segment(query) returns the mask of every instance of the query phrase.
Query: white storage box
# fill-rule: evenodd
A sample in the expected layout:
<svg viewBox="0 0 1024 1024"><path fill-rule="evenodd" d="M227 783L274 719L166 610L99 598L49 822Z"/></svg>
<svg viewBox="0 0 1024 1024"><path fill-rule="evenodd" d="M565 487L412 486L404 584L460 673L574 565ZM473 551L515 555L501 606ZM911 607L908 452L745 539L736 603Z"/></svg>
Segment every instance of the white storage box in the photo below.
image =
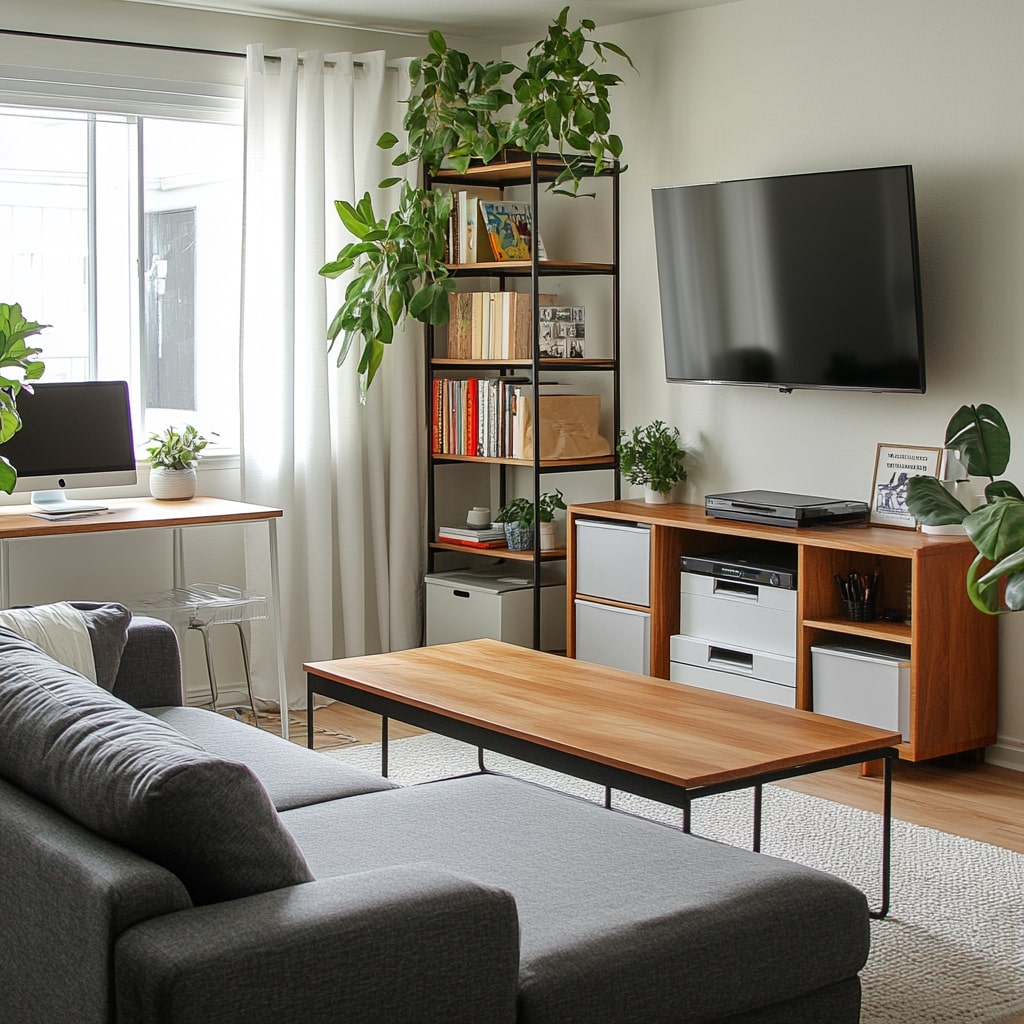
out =
<svg viewBox="0 0 1024 1024"><path fill-rule="evenodd" d="M900 732L904 740L909 739L910 650L906 646L882 641L853 641L840 643L812 646L813 709L816 713Z"/></svg>
<svg viewBox="0 0 1024 1024"><path fill-rule="evenodd" d="M576 638L575 655L577 659L625 671L648 675L650 668L650 614L630 609L620 608L576 599L575 604Z"/></svg>
<svg viewBox="0 0 1024 1024"><path fill-rule="evenodd" d="M577 520L575 524L576 588L578 594L642 606L650 606L650 532L648 528L601 521Z"/></svg>
<svg viewBox="0 0 1024 1024"><path fill-rule="evenodd" d="M790 657L796 655L796 591L749 583L722 579L696 573L682 572L680 586L680 634L707 639L717 644Z"/></svg>
<svg viewBox="0 0 1024 1024"><path fill-rule="evenodd" d="M424 577L426 596L426 645L433 645L482 638L490 638L528 647L533 647L533 580L506 568L501 575L463 570L430 574ZM559 651L566 650L566 589L564 584L541 585L541 649Z"/></svg>
<svg viewBox="0 0 1024 1024"><path fill-rule="evenodd" d="M796 657L786 657L732 646L724 647L692 636L674 635L670 639L670 680L720 692L749 698L787 707L795 707Z"/></svg>

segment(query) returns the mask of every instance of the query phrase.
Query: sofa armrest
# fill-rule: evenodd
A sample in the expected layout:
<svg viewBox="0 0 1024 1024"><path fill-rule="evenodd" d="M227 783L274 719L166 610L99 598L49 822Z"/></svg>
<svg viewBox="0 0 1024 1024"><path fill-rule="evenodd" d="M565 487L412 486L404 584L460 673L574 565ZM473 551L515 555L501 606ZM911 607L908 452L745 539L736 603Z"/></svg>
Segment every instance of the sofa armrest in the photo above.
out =
<svg viewBox="0 0 1024 1024"><path fill-rule="evenodd" d="M114 695L139 708L182 705L182 684L180 655L177 636L172 626L161 620L143 616L132 616L127 633L127 643L123 652L113 690Z"/></svg>
<svg viewBox="0 0 1024 1024"><path fill-rule="evenodd" d="M124 934L115 948L118 1024L186 1024L215 1020L220 1024L275 1024L286 1019L311 1024L380 1024L381 1020L417 1024L514 1024L519 966L518 922L514 901L508 893L430 868L401 866L327 879L181 912L139 924Z"/></svg>

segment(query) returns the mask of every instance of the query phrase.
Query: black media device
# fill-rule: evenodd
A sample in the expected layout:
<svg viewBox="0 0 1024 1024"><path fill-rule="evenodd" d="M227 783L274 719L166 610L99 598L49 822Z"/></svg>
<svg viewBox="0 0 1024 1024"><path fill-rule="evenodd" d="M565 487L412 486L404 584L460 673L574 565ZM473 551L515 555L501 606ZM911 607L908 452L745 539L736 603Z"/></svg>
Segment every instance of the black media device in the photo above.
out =
<svg viewBox="0 0 1024 1024"><path fill-rule="evenodd" d="M868 521L869 506L864 502L763 490L744 491L707 495L705 499L705 510L707 515L717 518L795 528Z"/></svg>
<svg viewBox="0 0 1024 1024"><path fill-rule="evenodd" d="M798 388L924 393L925 368L919 260L912 167L900 165L655 188L652 193L666 376L672 382L768 386L786 391Z"/></svg>
<svg viewBox="0 0 1024 1024"><path fill-rule="evenodd" d="M701 575L782 589L795 590L797 583L797 558L796 549L793 545L767 544L758 546L746 546L740 549L706 554L681 556L681 570Z"/></svg>

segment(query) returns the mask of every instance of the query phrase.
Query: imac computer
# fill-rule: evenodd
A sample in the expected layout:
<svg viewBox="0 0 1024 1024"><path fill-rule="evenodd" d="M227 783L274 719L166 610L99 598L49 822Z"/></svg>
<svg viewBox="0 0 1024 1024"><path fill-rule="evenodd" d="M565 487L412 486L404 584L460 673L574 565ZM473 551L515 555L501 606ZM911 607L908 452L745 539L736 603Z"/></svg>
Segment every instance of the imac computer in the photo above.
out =
<svg viewBox="0 0 1024 1024"><path fill-rule="evenodd" d="M3 453L18 473L15 492L31 491L32 506L49 516L90 514L105 511L107 506L94 502L66 500L66 489L92 487L133 485L137 479L128 386L124 381L34 383L32 394L24 390L18 395L17 406L23 427L3 447Z"/></svg>

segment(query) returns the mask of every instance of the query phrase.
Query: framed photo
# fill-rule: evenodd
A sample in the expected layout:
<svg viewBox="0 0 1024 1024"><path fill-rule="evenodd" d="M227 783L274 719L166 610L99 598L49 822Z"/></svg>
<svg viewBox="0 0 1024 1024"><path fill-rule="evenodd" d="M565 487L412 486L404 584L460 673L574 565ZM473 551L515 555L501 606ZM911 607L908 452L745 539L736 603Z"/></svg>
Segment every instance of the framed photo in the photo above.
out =
<svg viewBox="0 0 1024 1024"><path fill-rule="evenodd" d="M907 484L910 478L917 476L938 476L941 448L882 443L877 446L870 506L870 522L874 524L913 529L918 525L906 505Z"/></svg>

